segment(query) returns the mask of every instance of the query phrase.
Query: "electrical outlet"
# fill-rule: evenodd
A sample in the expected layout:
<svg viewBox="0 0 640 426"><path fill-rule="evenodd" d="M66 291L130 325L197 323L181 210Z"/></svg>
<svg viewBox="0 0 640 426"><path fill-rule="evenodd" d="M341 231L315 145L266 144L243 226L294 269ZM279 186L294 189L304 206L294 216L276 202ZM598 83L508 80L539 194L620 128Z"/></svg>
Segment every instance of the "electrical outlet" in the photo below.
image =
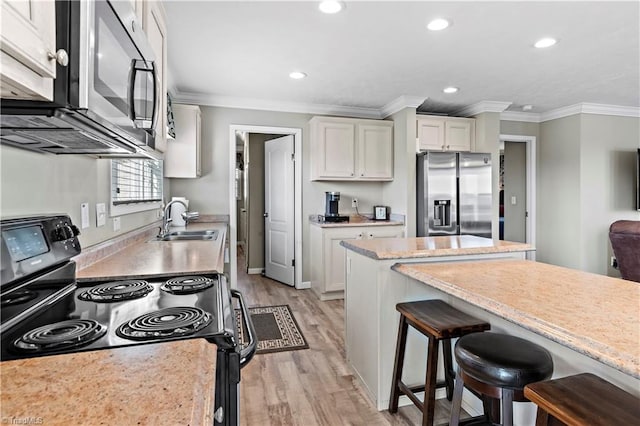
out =
<svg viewBox="0 0 640 426"><path fill-rule="evenodd" d="M618 264L617 260L615 256L611 256L610 261L610 266L616 269L618 268Z"/></svg>
<svg viewBox="0 0 640 426"><path fill-rule="evenodd" d="M119 231L121 228L121 218L119 217L114 217L113 220L113 230L115 231Z"/></svg>
<svg viewBox="0 0 640 426"><path fill-rule="evenodd" d="M357 208L358 206L358 202L357 198L352 198L352 204L351 202L352 208Z"/></svg>

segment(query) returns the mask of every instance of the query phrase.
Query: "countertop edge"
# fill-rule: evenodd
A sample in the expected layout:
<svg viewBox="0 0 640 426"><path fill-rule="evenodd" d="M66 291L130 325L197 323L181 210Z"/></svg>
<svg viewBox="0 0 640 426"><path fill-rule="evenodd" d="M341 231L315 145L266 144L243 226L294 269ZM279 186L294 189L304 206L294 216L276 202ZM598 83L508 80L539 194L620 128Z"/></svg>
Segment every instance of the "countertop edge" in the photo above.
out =
<svg viewBox="0 0 640 426"><path fill-rule="evenodd" d="M485 247L461 248L433 249L419 250L415 250L410 253L406 252L398 253L393 251L382 254L380 252L355 246L348 240L342 240L340 245L350 250L369 258L376 260L387 260L408 259L456 256L501 253L527 252L537 250L533 247L528 245L499 247L495 246Z"/></svg>

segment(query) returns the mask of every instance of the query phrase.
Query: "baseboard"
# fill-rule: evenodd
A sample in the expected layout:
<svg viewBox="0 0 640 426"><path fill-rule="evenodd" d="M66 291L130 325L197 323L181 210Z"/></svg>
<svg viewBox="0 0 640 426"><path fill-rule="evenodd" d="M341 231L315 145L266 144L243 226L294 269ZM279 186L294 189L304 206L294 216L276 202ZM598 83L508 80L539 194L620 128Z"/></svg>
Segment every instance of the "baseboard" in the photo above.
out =
<svg viewBox="0 0 640 426"><path fill-rule="evenodd" d="M310 281L304 281L298 285L297 289L309 289L311 288L311 284Z"/></svg>
<svg viewBox="0 0 640 426"><path fill-rule="evenodd" d="M247 273L251 275L252 274L261 274L264 272L264 268L248 268L248 269Z"/></svg>

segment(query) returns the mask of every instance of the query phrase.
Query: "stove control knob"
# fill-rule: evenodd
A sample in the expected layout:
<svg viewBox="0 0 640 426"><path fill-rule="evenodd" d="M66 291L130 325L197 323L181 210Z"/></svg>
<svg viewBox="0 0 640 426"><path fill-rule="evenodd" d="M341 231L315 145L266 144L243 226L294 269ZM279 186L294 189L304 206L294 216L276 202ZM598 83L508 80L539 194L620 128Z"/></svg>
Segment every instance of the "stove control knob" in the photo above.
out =
<svg viewBox="0 0 640 426"><path fill-rule="evenodd" d="M55 231L54 240L57 241L64 241L73 238L80 233L78 228L74 225L65 225L60 227Z"/></svg>

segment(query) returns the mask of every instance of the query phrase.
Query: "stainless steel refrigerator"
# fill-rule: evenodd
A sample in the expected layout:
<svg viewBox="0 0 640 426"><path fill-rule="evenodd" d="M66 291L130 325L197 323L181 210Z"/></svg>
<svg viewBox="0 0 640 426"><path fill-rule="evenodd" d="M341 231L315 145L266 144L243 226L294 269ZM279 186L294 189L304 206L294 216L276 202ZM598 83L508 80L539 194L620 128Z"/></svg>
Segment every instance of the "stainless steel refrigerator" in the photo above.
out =
<svg viewBox="0 0 640 426"><path fill-rule="evenodd" d="M486 153L423 152L417 155L417 236L470 235L492 238L491 208L492 204L492 188L491 155Z"/></svg>

